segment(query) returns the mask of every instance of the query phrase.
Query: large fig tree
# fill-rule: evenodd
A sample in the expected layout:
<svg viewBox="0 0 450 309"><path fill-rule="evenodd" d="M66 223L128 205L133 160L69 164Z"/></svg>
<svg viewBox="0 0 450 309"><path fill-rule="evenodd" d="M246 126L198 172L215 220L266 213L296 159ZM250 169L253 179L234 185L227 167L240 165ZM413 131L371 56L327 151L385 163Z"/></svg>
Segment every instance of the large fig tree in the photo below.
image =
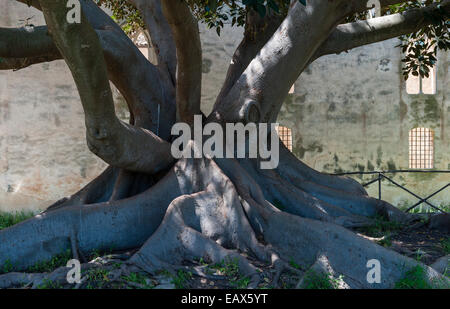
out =
<svg viewBox="0 0 450 309"><path fill-rule="evenodd" d="M67 0L16 0L42 10L47 26L16 28L0 28L0 69L13 70L38 63L64 59L77 86L85 116L87 145L93 153L110 165L106 170L79 192L54 204L37 216L0 232L0 265L9 263L18 272L38 262L48 260L70 248L77 259L93 250L139 248L116 272L117 276L132 270L155 273L162 269L173 271L196 259L214 263L231 258L237 260L242 274L250 278L249 287L256 287L261 279L254 260L274 267L273 286L284 270L302 272L291 268L288 261L293 260L303 271L323 261L351 287L393 287L406 271L420 263L376 244L356 234L351 228L372 225L376 216L382 216L387 220L407 222L413 219L386 202L368 196L363 187L352 179L320 173L306 166L280 143L279 166L274 169L260 169L261 158L173 158L171 151L171 129L178 121L193 126L195 115L202 115L203 125L210 123L274 123L292 84L311 62L325 55L344 52L356 47L403 36L403 49L409 55L405 60L405 74L427 75L437 48L448 49L449 0L412 2L397 0L381 0L379 16L368 19L364 17L373 5L366 0L243 0L154 0L102 1L80 0L81 8L80 22L68 22ZM202 47L199 32L199 21L219 31L228 20L232 25L245 27L244 35L234 54L212 112L208 115L201 114ZM0 276L0 287L40 284L45 278L65 280L65 268L50 274L30 274L10 272ZM125 33L134 31L139 27L146 28L158 63L150 63ZM131 116L130 123L125 123L116 117L110 83L114 84L126 100ZM381 283L367 281L367 262L376 258L381 264ZM423 265L428 280L443 278L433 269ZM108 16L97 4L103 4L112 9L115 19Z"/></svg>

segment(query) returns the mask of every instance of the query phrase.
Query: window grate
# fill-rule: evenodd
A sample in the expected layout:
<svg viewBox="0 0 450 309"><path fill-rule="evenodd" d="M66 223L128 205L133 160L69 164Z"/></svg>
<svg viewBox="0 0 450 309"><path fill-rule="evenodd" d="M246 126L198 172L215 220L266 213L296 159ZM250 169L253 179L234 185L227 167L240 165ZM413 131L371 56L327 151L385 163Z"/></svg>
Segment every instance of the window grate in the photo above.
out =
<svg viewBox="0 0 450 309"><path fill-rule="evenodd" d="M415 128L409 131L409 168L422 169L432 169L434 166L434 133L431 129L427 128L420 128Z"/></svg>
<svg viewBox="0 0 450 309"><path fill-rule="evenodd" d="M290 128L282 126L277 126L276 130L281 140L286 147L287 148L292 152L292 145L293 141L292 136L292 131Z"/></svg>

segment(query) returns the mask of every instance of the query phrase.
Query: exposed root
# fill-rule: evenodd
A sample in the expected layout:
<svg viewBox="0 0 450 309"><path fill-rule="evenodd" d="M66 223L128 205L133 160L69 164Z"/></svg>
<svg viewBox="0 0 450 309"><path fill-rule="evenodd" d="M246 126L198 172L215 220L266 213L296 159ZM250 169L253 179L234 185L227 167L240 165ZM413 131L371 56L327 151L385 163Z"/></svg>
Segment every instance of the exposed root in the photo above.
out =
<svg viewBox="0 0 450 309"><path fill-rule="evenodd" d="M108 200L113 190L115 182L119 173L119 169L109 166L102 173L83 188L81 190L69 197L65 197L56 202L52 205L47 208L43 213L45 213L66 207L73 206L78 206L87 204L91 204L104 202Z"/></svg>
<svg viewBox="0 0 450 309"><path fill-rule="evenodd" d="M41 214L34 218L0 232L0 265L8 260L18 269L24 269L39 261L46 260L70 247L80 259L83 252L114 246L116 250L140 247L121 267L110 269L109 280L120 282L121 277L133 271L155 274L164 269L174 274L181 269L186 269L186 261L200 259L215 264L230 260L236 263L242 276L247 278L249 287L256 288L262 279L259 269L251 263L252 259L273 267L274 273L272 285L277 288L280 276L285 270L301 276L304 270L325 255L336 276L342 275L350 288L391 288L407 270L418 265L425 268L428 280L448 280L429 267L380 246L340 226L359 226L372 223L369 219L320 200L290 184L275 173L265 173L266 180L248 165L235 160L185 159L177 162L167 175L147 191L128 199L85 206L71 206ZM10 273L8 277L9 286L28 284L34 286L50 276ZM366 282L367 260L378 259L382 266L382 282L376 285ZM285 199L294 215L280 210L266 199L267 192L273 197L276 192L283 192L278 197L286 195ZM110 257L108 261L95 260L106 268L119 257ZM300 217L299 214L316 215L315 220ZM301 270L290 266L286 259L300 265ZM209 276L197 267L194 274ZM86 277L83 282L78 287L82 288L86 283ZM306 207L309 212L302 212L302 207ZM296 204L295 199L303 202Z"/></svg>

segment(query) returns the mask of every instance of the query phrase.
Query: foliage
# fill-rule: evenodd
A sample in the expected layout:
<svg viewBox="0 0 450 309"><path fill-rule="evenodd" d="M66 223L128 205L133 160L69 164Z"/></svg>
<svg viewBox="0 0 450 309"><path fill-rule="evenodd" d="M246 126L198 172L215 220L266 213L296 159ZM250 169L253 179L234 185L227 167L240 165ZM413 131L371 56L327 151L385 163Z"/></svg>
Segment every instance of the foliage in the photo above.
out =
<svg viewBox="0 0 450 309"><path fill-rule="evenodd" d="M142 17L139 11L131 4L126 0L93 0L100 6L104 6L112 11L112 18L121 26L125 33L130 34L136 31L145 27Z"/></svg>
<svg viewBox="0 0 450 309"><path fill-rule="evenodd" d="M239 262L237 258L228 258L223 261L219 263L212 265L211 268L216 270L220 275L224 275L228 277L232 286L239 289L243 289L247 287L250 282L250 277L240 277Z"/></svg>
<svg viewBox="0 0 450 309"><path fill-rule="evenodd" d="M380 237L393 232L401 230L403 228L402 224L399 223L394 221L388 221L384 218L380 216L376 216L373 220L373 224L369 226L357 229L359 230L364 234L371 237ZM384 243L386 244L384 245L389 245L389 243ZM390 240L386 239L387 242Z"/></svg>
<svg viewBox="0 0 450 309"><path fill-rule="evenodd" d="M320 273L317 272L312 270L309 270L305 275L304 279L303 280L302 288L307 289L338 289L339 285L339 282L343 279L342 275L337 278L333 278L330 274Z"/></svg>
<svg viewBox="0 0 450 309"><path fill-rule="evenodd" d="M59 267L66 266L68 261L72 258L71 250L66 250L64 253L57 255L51 259L47 261L45 261L39 262L27 269L27 272L33 273L37 273L50 272L54 270Z"/></svg>
<svg viewBox="0 0 450 309"><path fill-rule="evenodd" d="M191 272L186 271L182 270L178 270L178 272L176 272L176 275L174 275L166 271L163 272L163 274L167 275L167 276L172 278L171 284L172 283L174 284L176 289L184 289L187 287L185 286L188 281L192 279L193 276Z"/></svg>
<svg viewBox="0 0 450 309"><path fill-rule="evenodd" d="M109 277L109 271L105 269L101 268L95 268L87 270L86 274L87 282L88 280L87 289L103 288L104 287L106 283L110 281Z"/></svg>
<svg viewBox="0 0 450 309"><path fill-rule="evenodd" d="M405 273L405 276L396 283L395 286L396 289L431 289L432 287L429 283L426 278L425 269L419 265L417 265Z"/></svg>
<svg viewBox="0 0 450 309"><path fill-rule="evenodd" d="M61 285L48 279L44 279L44 282L36 287L38 288L36 289L61 289L62 287Z"/></svg>
<svg viewBox="0 0 450 309"><path fill-rule="evenodd" d="M437 50L448 50L450 46L449 23L448 19L449 17L442 8L438 4L438 8L429 14L425 14L425 19L430 21L430 25L426 26L418 31L410 34L399 37L401 41L400 47L405 56L402 61L404 64L403 71L403 75L406 80L411 73L414 76L429 77L430 69L437 63ZM410 5L404 4L397 5L393 12L400 12L410 8L419 8L424 6L429 3L434 1L420 1L414 2Z"/></svg>
<svg viewBox="0 0 450 309"><path fill-rule="evenodd" d="M446 255L450 254L450 237L448 237L441 240L441 246L443 250Z"/></svg>
<svg viewBox="0 0 450 309"><path fill-rule="evenodd" d="M132 282L137 284L141 286L145 289L150 289L154 287L153 285L149 283L149 279L144 275L140 273L132 272L129 275L125 276L122 277L122 279L128 282Z"/></svg>
<svg viewBox="0 0 450 309"><path fill-rule="evenodd" d="M22 212L8 213L4 212L0 212L0 230L14 225L30 218L34 216L34 213L29 211L30 212L23 211Z"/></svg>
<svg viewBox="0 0 450 309"><path fill-rule="evenodd" d="M403 75L406 80L410 75L414 76L429 77L430 69L437 61L436 55L438 50L448 50L450 47L448 14L438 4L436 9L424 16L431 24L420 29L416 32L400 37L401 42L399 46L405 55L403 61ZM214 28L219 36L225 24L233 26L245 26L246 17L249 10L253 10L263 17L269 14L278 14L286 17L290 2L288 0L185 0L191 9L195 17L210 28ZM94 0L97 4L109 8L113 13L112 17L123 29L126 33L130 34L145 27L142 17L139 11L126 0ZM411 9L420 8L435 3L440 3L442 0L416 0L381 8L381 15L387 15L404 12ZM345 22L353 22L359 20L365 20L368 16L367 11L357 13L347 17ZM306 0L299 0L303 5L307 5Z"/></svg>

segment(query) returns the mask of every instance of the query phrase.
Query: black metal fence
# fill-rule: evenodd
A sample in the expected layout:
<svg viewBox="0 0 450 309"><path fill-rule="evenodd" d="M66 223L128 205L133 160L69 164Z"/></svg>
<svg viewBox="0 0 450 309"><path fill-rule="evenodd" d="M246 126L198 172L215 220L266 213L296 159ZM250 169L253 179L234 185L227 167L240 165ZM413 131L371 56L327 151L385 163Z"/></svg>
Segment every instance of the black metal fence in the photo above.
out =
<svg viewBox="0 0 450 309"><path fill-rule="evenodd" d="M428 205L434 209L443 213L447 213L446 211L434 205L428 201L430 198L441 192L450 186L450 182L444 186L428 196L423 198L401 185L389 177L384 174L409 173L449 173L450 175L450 170L413 170L398 170L380 171L358 172L338 173L333 175L377 175L376 177L368 182L361 184L366 187L374 183L378 182L378 198L381 199L382 195L381 183L384 178L396 186L402 189L417 198L419 201L415 204L406 209L406 213L417 207L421 204L424 203Z"/></svg>

